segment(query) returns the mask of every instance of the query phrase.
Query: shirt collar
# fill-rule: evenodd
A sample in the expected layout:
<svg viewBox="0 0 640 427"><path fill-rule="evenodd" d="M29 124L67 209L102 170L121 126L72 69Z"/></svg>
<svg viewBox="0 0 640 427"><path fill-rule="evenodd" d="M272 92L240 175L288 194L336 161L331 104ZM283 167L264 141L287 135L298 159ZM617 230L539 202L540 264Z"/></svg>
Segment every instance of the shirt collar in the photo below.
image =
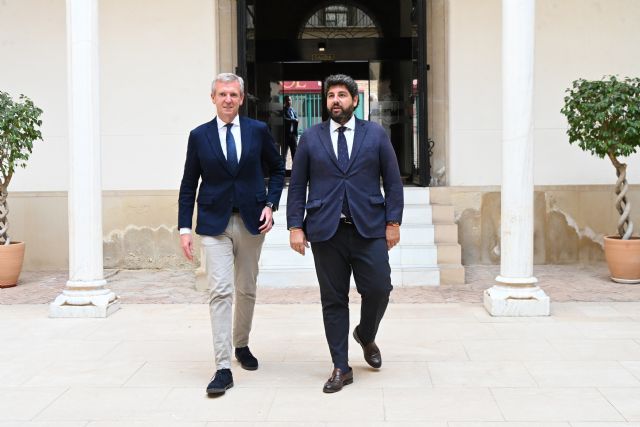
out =
<svg viewBox="0 0 640 427"><path fill-rule="evenodd" d="M355 128L355 115L352 115L348 122L343 125L348 129L346 130L354 130ZM332 132L336 131L339 127L343 126L331 119L330 122L330 128L331 132Z"/></svg>
<svg viewBox="0 0 640 427"><path fill-rule="evenodd" d="M216 115L216 119L217 125L219 130L222 130L226 125L226 123L221 119L217 116ZM233 125L236 126L240 126L239 117L239 115L236 115L232 121Z"/></svg>

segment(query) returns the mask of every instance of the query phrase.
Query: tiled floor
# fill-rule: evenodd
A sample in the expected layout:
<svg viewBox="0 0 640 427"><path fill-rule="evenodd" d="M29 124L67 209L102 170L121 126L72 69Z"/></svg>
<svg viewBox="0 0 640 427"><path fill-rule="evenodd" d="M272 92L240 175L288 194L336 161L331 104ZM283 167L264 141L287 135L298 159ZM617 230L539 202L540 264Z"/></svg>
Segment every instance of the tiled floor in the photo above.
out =
<svg viewBox="0 0 640 427"><path fill-rule="evenodd" d="M355 381L338 394L326 395L320 390L331 369L324 337L319 304L257 304L251 347L260 360L260 369L251 373L233 365L235 387L219 398L207 398L204 389L213 371L211 340L207 306L200 304L126 304L108 319L48 319L46 305L0 305L0 426L93 427L122 426L283 426L524 427L640 427L640 302L552 302L552 316L539 318L491 318L479 303L391 303L378 336L384 362L382 370L371 370L364 362L358 345L350 341L350 355ZM354 304L352 324L356 324L358 309Z"/></svg>

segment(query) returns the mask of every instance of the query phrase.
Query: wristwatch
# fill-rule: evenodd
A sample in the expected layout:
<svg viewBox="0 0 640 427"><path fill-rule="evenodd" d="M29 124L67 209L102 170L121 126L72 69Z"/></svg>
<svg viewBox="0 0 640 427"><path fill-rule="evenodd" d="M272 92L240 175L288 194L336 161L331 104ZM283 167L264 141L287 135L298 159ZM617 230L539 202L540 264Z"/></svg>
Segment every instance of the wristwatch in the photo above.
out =
<svg viewBox="0 0 640 427"><path fill-rule="evenodd" d="M273 212L274 211L277 209L274 209L274 204L271 202L266 202L265 206L271 208Z"/></svg>

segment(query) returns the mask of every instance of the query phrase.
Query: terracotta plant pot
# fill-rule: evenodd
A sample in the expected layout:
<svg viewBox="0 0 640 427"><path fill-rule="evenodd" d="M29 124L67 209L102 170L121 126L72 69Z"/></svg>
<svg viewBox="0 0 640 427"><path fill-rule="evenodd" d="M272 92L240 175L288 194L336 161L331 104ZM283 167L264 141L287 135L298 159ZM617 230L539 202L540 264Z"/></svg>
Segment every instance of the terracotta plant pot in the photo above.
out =
<svg viewBox="0 0 640 427"><path fill-rule="evenodd" d="M633 284L640 283L640 237L632 237L628 240L623 240L618 236L606 236L604 239L604 247L605 255L611 275L612 280L619 283Z"/></svg>
<svg viewBox="0 0 640 427"><path fill-rule="evenodd" d="M8 245L4 245L0 244L0 288L4 288L16 286L22 267L25 249L25 242L14 242Z"/></svg>

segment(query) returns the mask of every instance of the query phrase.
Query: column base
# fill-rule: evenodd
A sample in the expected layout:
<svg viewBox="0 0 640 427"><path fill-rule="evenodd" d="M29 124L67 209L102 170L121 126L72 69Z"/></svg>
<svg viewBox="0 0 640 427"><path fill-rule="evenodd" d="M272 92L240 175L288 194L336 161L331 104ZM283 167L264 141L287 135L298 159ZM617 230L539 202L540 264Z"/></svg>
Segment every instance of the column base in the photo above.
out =
<svg viewBox="0 0 640 427"><path fill-rule="evenodd" d="M49 313L49 317L54 318L105 318L116 311L121 308L119 299L114 293L107 289L102 289L86 291L71 290L67 289L50 304Z"/></svg>
<svg viewBox="0 0 640 427"><path fill-rule="evenodd" d="M484 306L491 316L517 317L540 316L550 316L550 300L543 290L536 286L518 287L504 286L496 285L484 291Z"/></svg>

